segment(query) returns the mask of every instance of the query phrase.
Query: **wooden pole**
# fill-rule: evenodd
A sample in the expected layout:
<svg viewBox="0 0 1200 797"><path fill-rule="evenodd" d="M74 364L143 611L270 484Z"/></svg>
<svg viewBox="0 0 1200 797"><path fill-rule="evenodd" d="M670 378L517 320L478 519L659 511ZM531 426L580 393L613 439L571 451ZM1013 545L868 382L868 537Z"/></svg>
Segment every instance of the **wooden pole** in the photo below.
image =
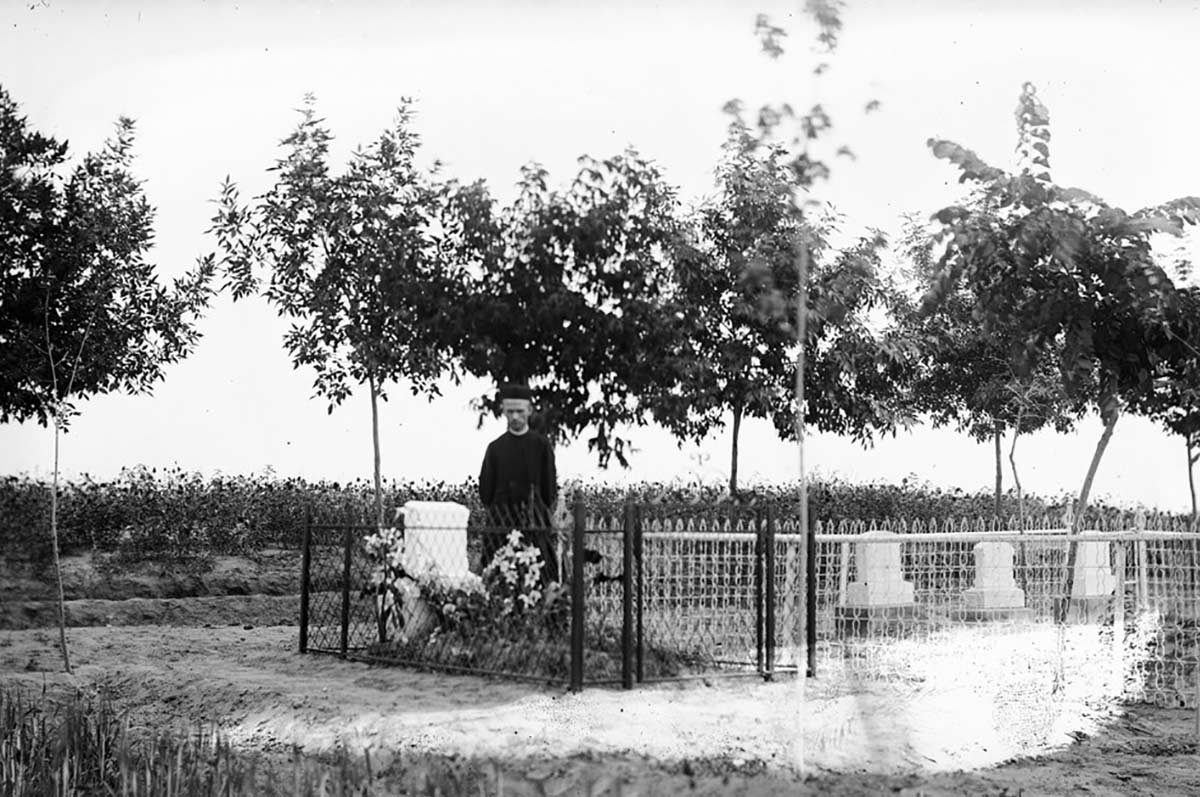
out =
<svg viewBox="0 0 1200 797"><path fill-rule="evenodd" d="M635 509L633 503L626 503L624 509L624 520L622 532L623 551L622 590L622 631L621 638L622 660L622 688L632 690L634 674L634 626L633 585Z"/></svg>
<svg viewBox="0 0 1200 797"><path fill-rule="evenodd" d="M640 506L637 511L634 538L634 555L636 570L636 651L635 665L637 682L641 683L644 679L644 620L643 616L644 606L644 543L642 519L642 511Z"/></svg>
<svg viewBox="0 0 1200 797"><path fill-rule="evenodd" d="M764 589L763 578L764 574L763 559L765 530L760 522L756 530L754 548L754 579L756 619L755 623L756 639L756 663L757 671L761 674L765 672L764 663Z"/></svg>
<svg viewBox="0 0 1200 797"><path fill-rule="evenodd" d="M765 621L766 670L765 677L770 680L774 670L776 626L775 610L776 600L775 569L776 560L775 539L775 522L774 507L768 507L764 540L765 552Z"/></svg>
<svg viewBox="0 0 1200 797"><path fill-rule="evenodd" d="M300 600L300 619L299 652L306 653L308 649L308 637L310 606L311 571L311 534L312 518L311 507L307 507L302 539L302 553L300 587L301 591Z"/></svg>
<svg viewBox="0 0 1200 797"><path fill-rule="evenodd" d="M1113 649L1112 653L1117 671L1123 678L1124 668L1125 614L1126 566L1126 542L1120 539L1116 543L1114 567L1116 571L1116 587L1114 593L1114 600Z"/></svg>
<svg viewBox="0 0 1200 797"><path fill-rule="evenodd" d="M805 582L805 634L806 656L806 677L817 677L817 630L816 617L817 613L816 534L815 528L810 526L805 533L805 563L806 569Z"/></svg>
<svg viewBox="0 0 1200 797"><path fill-rule="evenodd" d="M350 590L352 559L353 535L353 526L349 521L345 527L344 538L344 553L342 587L342 594L340 636L340 653L344 657L348 654L350 602Z"/></svg>
<svg viewBox="0 0 1200 797"><path fill-rule="evenodd" d="M570 651L570 691L579 692L583 689L584 664L584 624L585 620L584 591L584 560L586 509L583 501L581 497L575 502L572 541L571 624Z"/></svg>

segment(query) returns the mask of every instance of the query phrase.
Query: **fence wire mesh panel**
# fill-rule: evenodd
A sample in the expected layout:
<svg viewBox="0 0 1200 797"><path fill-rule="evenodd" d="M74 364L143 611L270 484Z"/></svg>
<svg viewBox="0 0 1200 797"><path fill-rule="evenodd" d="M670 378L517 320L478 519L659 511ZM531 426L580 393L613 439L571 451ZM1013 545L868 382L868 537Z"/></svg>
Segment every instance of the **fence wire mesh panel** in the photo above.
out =
<svg viewBox="0 0 1200 797"><path fill-rule="evenodd" d="M1200 535L1176 525L1176 530L1086 531L1071 537L1062 529L983 531L979 524L912 524L905 533L858 526L817 535L817 584L818 648L823 670L852 684L861 680L916 682L972 671L998 684L1022 679L1013 689L1050 688L1068 676L1076 682L1106 683L1124 699L1177 706L1195 706L1200 646L1200 554Z"/></svg>
<svg viewBox="0 0 1200 797"><path fill-rule="evenodd" d="M794 517L778 517L774 544L776 551L774 562L775 572L774 578L776 613L774 649L774 669L787 671L804 667L806 663L801 658L805 638L806 596L805 537L801 532L799 520ZM818 568L817 574L819 579L822 574Z"/></svg>
<svg viewBox="0 0 1200 797"><path fill-rule="evenodd" d="M570 569L569 539L552 526L548 512L516 512L503 507L477 513L455 504L410 502L396 513L396 526L378 530L360 527L331 530L331 544L310 549L309 650L338 653L367 661L567 683L570 666L570 592L562 577ZM328 599L316 592L317 586L329 584L339 597ZM312 540L326 540L314 527Z"/></svg>
<svg viewBox="0 0 1200 797"><path fill-rule="evenodd" d="M307 532L303 648L373 661L575 684L626 684L703 675L752 675L801 669L806 613L806 540L796 517L764 508L653 505L533 512L496 509L473 511L454 504L409 502L386 530L350 525L310 525ZM1105 516L1089 531L1068 535L1069 518L1025 518L1008 523L972 520L814 523L812 607L820 679L851 690L864 683L929 683L968 675L1027 703L1050 700L1064 682L1100 684L1119 699L1195 707L1200 665L1200 530L1166 517Z"/></svg>
<svg viewBox="0 0 1200 797"><path fill-rule="evenodd" d="M583 681L589 684L615 684L621 682L624 659L623 639L624 599L623 546L624 524L621 512L615 511L587 514L584 526L584 577L581 592L586 609L583 648Z"/></svg>
<svg viewBox="0 0 1200 797"><path fill-rule="evenodd" d="M1127 673L1126 690L1135 700L1165 706L1195 706L1200 691L1197 681L1200 674L1200 534L1171 536L1143 534L1141 538L1124 539L1115 558L1123 565L1123 605L1121 610L1114 609L1114 622L1123 621L1123 649L1118 652L1131 659Z"/></svg>
<svg viewBox="0 0 1200 797"><path fill-rule="evenodd" d="M697 514L687 509L653 506L640 508L641 542L640 570L637 574L642 622L642 655L644 680L661 680L704 673L753 674L764 669L765 580L762 568L763 553L759 537L762 519L759 513L730 509L721 513Z"/></svg>
<svg viewBox="0 0 1200 797"><path fill-rule="evenodd" d="M307 651L344 654L350 645L349 634L343 635L343 618L354 615L353 608L358 607L361 584L355 584L356 564L361 564L361 560L351 563L351 580L346 579L346 541L348 537L353 540L360 539L364 529L347 525L311 525L310 529L309 556L307 638Z"/></svg>

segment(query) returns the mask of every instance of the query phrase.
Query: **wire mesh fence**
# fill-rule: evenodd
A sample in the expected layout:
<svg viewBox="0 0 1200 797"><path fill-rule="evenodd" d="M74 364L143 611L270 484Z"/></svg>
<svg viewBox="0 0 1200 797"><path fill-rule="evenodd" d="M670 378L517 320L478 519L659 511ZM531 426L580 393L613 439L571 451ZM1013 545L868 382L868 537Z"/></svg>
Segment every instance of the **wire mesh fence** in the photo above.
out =
<svg viewBox="0 0 1200 797"><path fill-rule="evenodd" d="M947 677L946 669L992 670L1001 679L1013 668L1029 667L1039 647L1049 645L1052 663L1060 669L1074 655L1075 667L1120 680L1124 699L1176 706L1197 705L1197 655L1200 650L1197 609L1200 599L1200 533L1181 522L1163 523L1159 529L1089 530L1070 536L1065 527L1007 531L962 530L962 524L946 524L934 532L925 527L905 534L881 529L841 528L816 534L818 580L816 601L818 657L825 669L853 681Z"/></svg>
<svg viewBox="0 0 1200 797"><path fill-rule="evenodd" d="M395 529L311 524L306 532L301 647L379 662L534 679L569 685L631 683L705 675L764 675L805 670L848 682L940 678L938 667L981 671L1040 660L1049 668L1095 667L1119 679L1125 698L1169 705L1195 705L1200 637L1200 530L1169 518L1126 517L1072 536L1062 518L1031 518L1005 524L989 521L815 523L806 536L794 516L777 516L773 507L628 506L591 512L580 503L573 513L474 511L456 505L411 502L398 513Z"/></svg>
<svg viewBox="0 0 1200 797"><path fill-rule="evenodd" d="M752 674L766 669L764 644L765 619L762 609L765 593L761 560L760 517L731 507L722 513L698 517L669 506L644 507L636 516L640 542L637 598L645 647L662 656L669 651L677 654L679 667L668 667L642 674L648 681L700 673Z"/></svg>
<svg viewBox="0 0 1200 797"><path fill-rule="evenodd" d="M302 603L302 648L361 660L566 683L570 676L571 596L561 574L573 564L570 547L544 513L517 513L503 507L476 513L455 504L411 502L396 513L395 526L384 528L350 525L311 525L306 537Z"/></svg>

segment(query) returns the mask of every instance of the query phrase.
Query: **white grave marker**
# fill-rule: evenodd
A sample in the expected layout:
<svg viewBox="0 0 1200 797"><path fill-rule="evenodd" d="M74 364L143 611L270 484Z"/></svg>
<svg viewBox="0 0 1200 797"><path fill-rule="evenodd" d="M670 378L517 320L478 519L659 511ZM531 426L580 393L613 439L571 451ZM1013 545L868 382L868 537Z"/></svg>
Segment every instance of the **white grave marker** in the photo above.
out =
<svg viewBox="0 0 1200 797"><path fill-rule="evenodd" d="M911 581L904 581L901 560L901 544L897 542L868 542L860 541L855 543L856 580L847 585L845 607L851 609L913 605L914 601L914 587ZM898 537L894 532L882 531L865 532L861 537L873 540L886 540Z"/></svg>
<svg viewBox="0 0 1200 797"><path fill-rule="evenodd" d="M1110 543L1102 538L1102 533L1094 531L1084 531L1079 534L1080 540L1077 545L1074 577L1072 591L1072 599L1086 599L1112 596L1117 580L1111 568L1110 553Z"/></svg>
<svg viewBox="0 0 1200 797"><path fill-rule="evenodd" d="M467 528L470 511L467 507L451 502L408 501L397 513L404 518L404 534L405 538L404 567L412 576L420 576L432 570L443 576L460 577L469 572L467 553Z"/></svg>
<svg viewBox="0 0 1200 797"><path fill-rule="evenodd" d="M451 502L410 501L397 511L397 516L404 519L404 547L403 566L410 576L419 577L433 573L453 580L469 576L467 550L467 528L470 512L467 507ZM436 619L422 597L419 588L411 580L403 579L398 586L403 595L402 607L403 625L400 638L407 639L422 636L433 628Z"/></svg>
<svg viewBox="0 0 1200 797"><path fill-rule="evenodd" d="M966 609L975 610L1021 608L1025 607L1025 592L1015 584L1013 567L1014 557L1014 547L1008 542L981 542L974 545L975 573L974 586L964 591L964 601Z"/></svg>

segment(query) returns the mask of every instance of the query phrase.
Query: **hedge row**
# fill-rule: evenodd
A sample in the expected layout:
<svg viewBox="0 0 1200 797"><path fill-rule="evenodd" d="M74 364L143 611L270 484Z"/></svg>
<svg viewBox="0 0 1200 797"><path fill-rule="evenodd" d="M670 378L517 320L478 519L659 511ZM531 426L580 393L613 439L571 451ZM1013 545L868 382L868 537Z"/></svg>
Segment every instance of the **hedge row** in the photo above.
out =
<svg viewBox="0 0 1200 797"><path fill-rule="evenodd" d="M372 483L366 479L343 483L277 477L271 474L206 477L177 468L162 471L140 467L125 469L113 480L99 481L86 477L60 484L59 515L60 541L67 552L84 549L137 551L147 556L194 551L217 553L245 551L276 544L295 545L308 510L319 521L370 518L373 501ZM814 520L969 518L988 517L993 513L993 495L987 491L968 493L905 481L900 484L858 484L826 478L809 484L810 517ZM0 481L0 550L28 560L43 560L49 553L50 488L46 481L11 475ZM615 507L626 501L707 506L729 504L732 500L723 487L709 484L645 482L630 486L575 484L566 490L598 508ZM385 485L386 512L412 499L453 501L478 508L474 482L392 481ZM796 484L748 486L736 500L750 505L772 502L794 512L797 501ZM1026 514L1061 513L1069 499L1049 500L1036 496L1026 496ZM1016 515L1016 499L1005 495L1002 515ZM1093 512L1118 511L1101 504Z"/></svg>

